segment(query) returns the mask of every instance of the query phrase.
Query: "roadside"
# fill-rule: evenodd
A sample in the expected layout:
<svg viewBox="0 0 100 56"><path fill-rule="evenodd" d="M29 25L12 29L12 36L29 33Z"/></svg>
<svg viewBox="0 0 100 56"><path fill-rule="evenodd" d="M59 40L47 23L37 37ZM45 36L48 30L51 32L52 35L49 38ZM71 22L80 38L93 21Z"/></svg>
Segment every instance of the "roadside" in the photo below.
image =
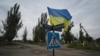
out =
<svg viewBox="0 0 100 56"><path fill-rule="evenodd" d="M47 47L46 46L42 46L34 45L30 44L18 43L20 45L12 46L0 46L0 56L52 56L52 50L47 50ZM63 46L59 49L55 50L55 56L100 56L100 52L93 51L79 50L68 48L67 48L64 46Z"/></svg>

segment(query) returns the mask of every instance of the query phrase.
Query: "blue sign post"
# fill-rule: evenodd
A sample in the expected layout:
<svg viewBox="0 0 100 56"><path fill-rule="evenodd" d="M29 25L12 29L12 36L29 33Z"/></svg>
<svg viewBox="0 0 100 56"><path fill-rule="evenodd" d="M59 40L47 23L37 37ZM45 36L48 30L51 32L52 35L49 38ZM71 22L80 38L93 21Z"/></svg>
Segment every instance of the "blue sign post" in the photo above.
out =
<svg viewBox="0 0 100 56"><path fill-rule="evenodd" d="M60 45L61 40L60 42L60 40L59 33L52 32L48 32L48 49L53 49L60 48L61 43Z"/></svg>
<svg viewBox="0 0 100 56"><path fill-rule="evenodd" d="M42 28L49 31L53 31L53 32L48 32L48 39L47 37L48 43L47 48L49 49L53 49L53 54L53 56L55 56L55 50L54 49L59 48L60 48L60 44L61 46L60 41L61 43L59 33L55 33L54 31L58 31L62 31L62 29L64 26L64 24L60 24L55 26L51 26L46 24L44 24L43 23Z"/></svg>

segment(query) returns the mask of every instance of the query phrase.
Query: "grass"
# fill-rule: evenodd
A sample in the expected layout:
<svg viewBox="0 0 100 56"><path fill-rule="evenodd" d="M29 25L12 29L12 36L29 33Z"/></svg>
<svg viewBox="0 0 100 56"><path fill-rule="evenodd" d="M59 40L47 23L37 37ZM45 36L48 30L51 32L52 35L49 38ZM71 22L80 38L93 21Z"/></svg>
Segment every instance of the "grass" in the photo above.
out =
<svg viewBox="0 0 100 56"><path fill-rule="evenodd" d="M0 42L0 46L13 46L18 45L18 44L14 42L2 41L4 42Z"/></svg>
<svg viewBox="0 0 100 56"><path fill-rule="evenodd" d="M24 43L36 45L43 46L47 45L47 43L45 42L40 42L36 43L32 41L25 41L27 42L22 42Z"/></svg>
<svg viewBox="0 0 100 56"><path fill-rule="evenodd" d="M93 43L88 44L84 46L83 47L82 43L72 43L68 45L69 48L73 48L78 49L87 50L100 51L100 47L96 47Z"/></svg>

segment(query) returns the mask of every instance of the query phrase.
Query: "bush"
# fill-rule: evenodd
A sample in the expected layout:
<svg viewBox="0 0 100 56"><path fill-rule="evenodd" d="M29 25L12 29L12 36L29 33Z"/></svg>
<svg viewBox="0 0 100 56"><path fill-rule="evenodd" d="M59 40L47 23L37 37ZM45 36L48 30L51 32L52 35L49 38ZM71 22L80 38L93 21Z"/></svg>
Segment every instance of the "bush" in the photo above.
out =
<svg viewBox="0 0 100 56"><path fill-rule="evenodd" d="M80 43L72 43L68 45L68 47L73 48L79 49L84 47L83 46L81 43Z"/></svg>
<svg viewBox="0 0 100 56"><path fill-rule="evenodd" d="M91 45L91 43L84 46L83 47L82 43L72 43L67 46L70 48L80 49L87 50L91 50L96 51L100 51L100 47L93 46L93 42Z"/></svg>

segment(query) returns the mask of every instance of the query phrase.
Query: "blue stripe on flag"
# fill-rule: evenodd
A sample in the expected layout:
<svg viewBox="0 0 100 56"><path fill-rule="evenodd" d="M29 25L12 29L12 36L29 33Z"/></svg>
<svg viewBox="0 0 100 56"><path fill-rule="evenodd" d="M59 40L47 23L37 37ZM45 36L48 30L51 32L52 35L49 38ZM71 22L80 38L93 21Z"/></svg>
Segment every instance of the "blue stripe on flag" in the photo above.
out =
<svg viewBox="0 0 100 56"><path fill-rule="evenodd" d="M53 9L48 7L49 16L50 15L57 17L61 17L64 18L68 20L71 20L72 16L70 14L67 9L63 9L61 10L57 9Z"/></svg>

